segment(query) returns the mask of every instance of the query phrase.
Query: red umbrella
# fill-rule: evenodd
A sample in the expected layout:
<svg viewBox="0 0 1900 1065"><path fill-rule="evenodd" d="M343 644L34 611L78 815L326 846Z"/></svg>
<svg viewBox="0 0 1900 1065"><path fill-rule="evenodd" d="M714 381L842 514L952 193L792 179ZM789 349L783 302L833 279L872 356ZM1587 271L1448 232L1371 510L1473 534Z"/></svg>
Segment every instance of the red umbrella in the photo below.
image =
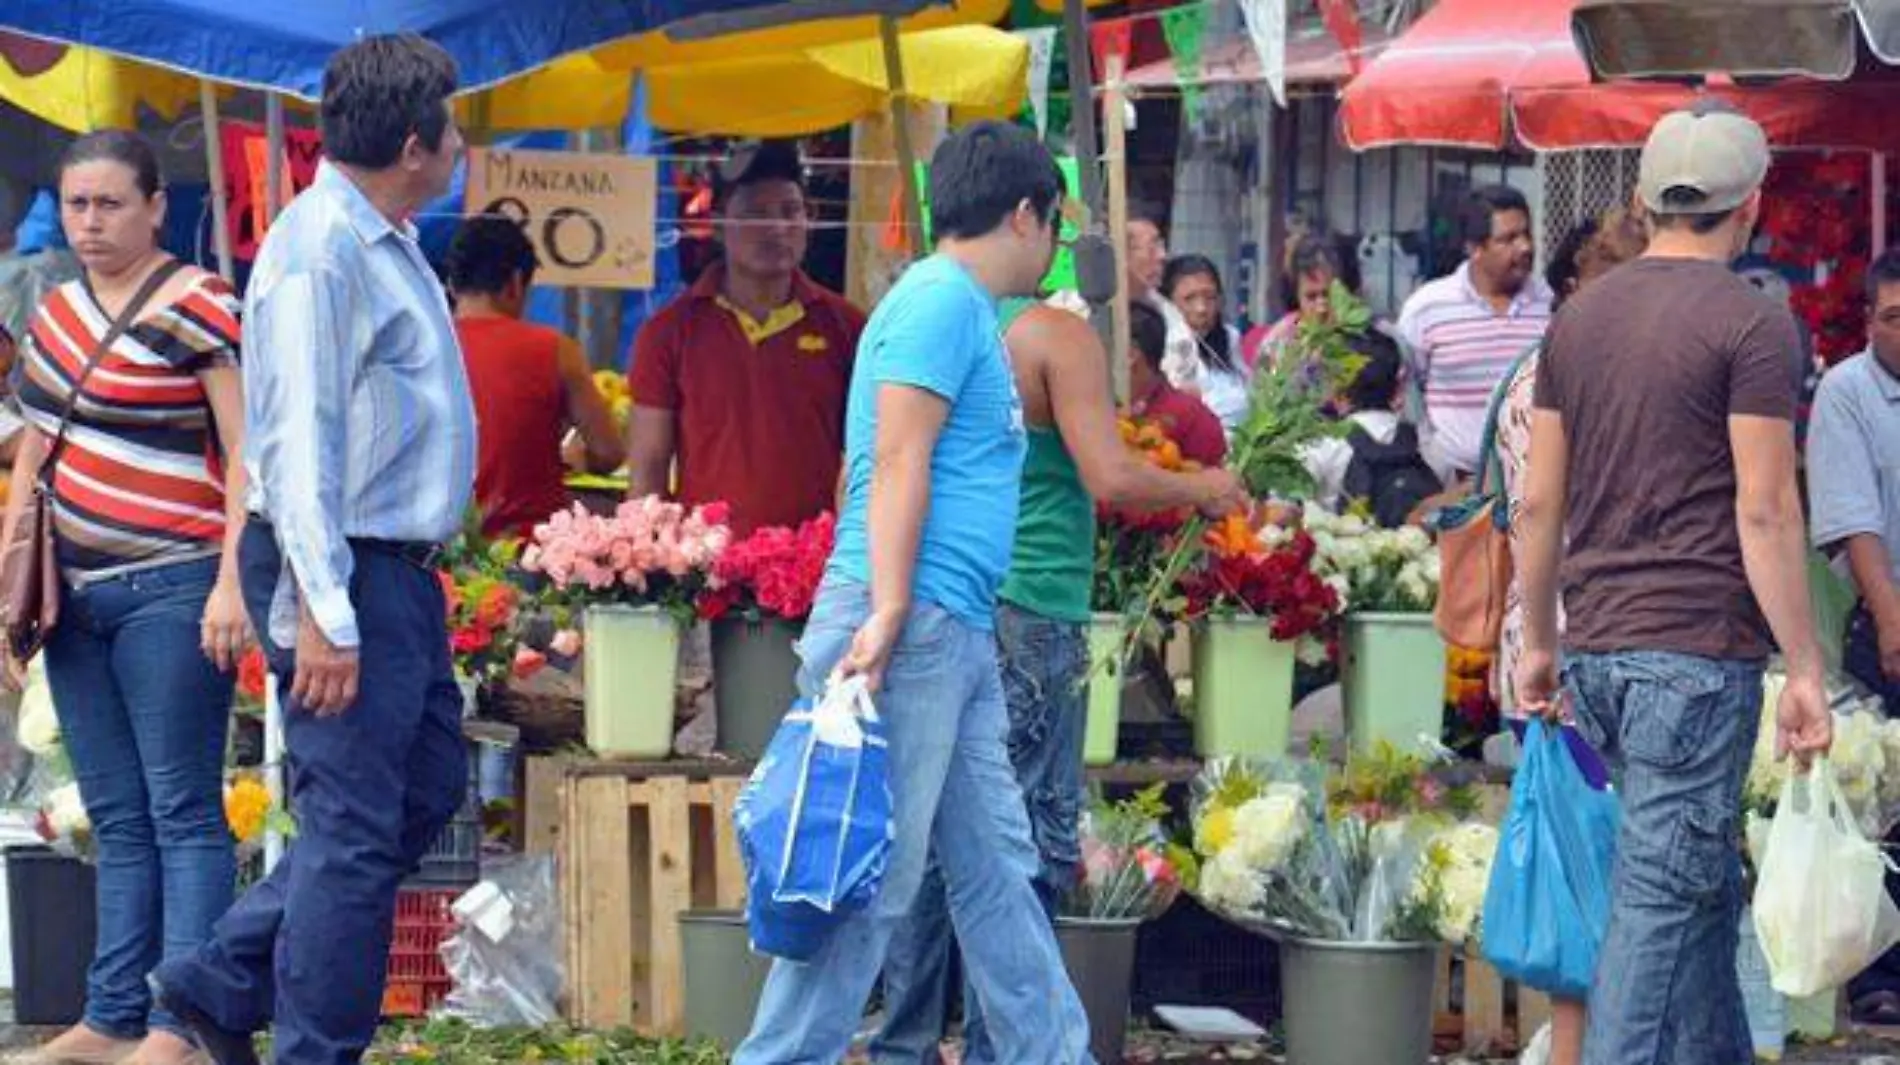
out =
<svg viewBox="0 0 1900 1065"><path fill-rule="evenodd" d="M1665 84L1595 84L1571 34L1574 0L1441 0L1346 86L1341 108L1343 138L1355 150L1407 144L1425 144L1496 150L1516 145L1540 151L1639 146L1657 117L1702 95L1724 96L1759 121L1777 146L1885 149L1900 140L1900 108L1891 107L1892 91L1883 87L1790 79L1766 86L1713 85L1702 88Z"/></svg>

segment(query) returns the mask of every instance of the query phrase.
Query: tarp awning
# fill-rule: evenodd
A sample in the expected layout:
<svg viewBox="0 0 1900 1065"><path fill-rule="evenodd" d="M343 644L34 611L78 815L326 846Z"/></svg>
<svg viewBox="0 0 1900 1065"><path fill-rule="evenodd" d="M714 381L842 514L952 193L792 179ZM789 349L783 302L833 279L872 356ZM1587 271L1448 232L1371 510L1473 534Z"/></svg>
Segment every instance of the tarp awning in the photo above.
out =
<svg viewBox="0 0 1900 1065"><path fill-rule="evenodd" d="M1720 72L1736 77L1776 77L1794 75L1844 81L1855 73L1862 40L1873 57L1889 65L1900 65L1900 4L1889 0L1581 0L1573 16L1574 35L1590 67L1600 75L1612 77L1678 77Z"/></svg>
<svg viewBox="0 0 1900 1065"><path fill-rule="evenodd" d="M487 87L572 54L662 30L671 24L738 13L752 13L759 22L770 22L776 9L787 18L812 18L810 0L642 0L638 3L597 0L535 0L521 3L487 0L135 0L0 0L0 28L47 40L87 46L219 82L273 90L311 101L320 94L322 71L333 52L367 34L409 32L433 39L457 58L465 88ZM823 5L826 19L873 13L907 15L934 5L939 0L831 0Z"/></svg>
<svg viewBox="0 0 1900 1065"><path fill-rule="evenodd" d="M618 125L628 113L635 70L647 79L651 118L667 131L789 137L834 127L887 106L876 18L845 18L746 31L725 37L676 41L661 33L651 33L563 59L463 98L462 118L491 130L584 129ZM0 31L0 98L67 130L134 125L141 104L172 120L199 96L197 78L92 49L54 45ZM920 11L899 23L909 93L972 114L1007 114L1020 107L1026 87L1027 45L1014 36L981 24L1003 17L1009 0L959 0Z"/></svg>
<svg viewBox="0 0 1900 1065"><path fill-rule="evenodd" d="M1320 31L1290 36L1286 46L1285 83L1290 86L1328 86L1346 83L1352 72L1352 60L1331 35ZM1264 84L1264 72L1257 52L1246 35L1236 35L1207 49L1197 84ZM1126 84L1136 91L1178 88L1183 82L1171 56L1137 68L1126 75ZM1367 26L1359 57L1362 63L1376 57L1388 45L1388 39L1378 27Z"/></svg>
<svg viewBox="0 0 1900 1065"><path fill-rule="evenodd" d="M1900 141L1900 108L1892 107L1890 87L1829 84L1808 79L1749 88L1727 84L1698 88L1667 84L1594 84L1570 30L1575 0L1441 0L1345 88L1340 112L1343 138L1356 150L1408 144L1495 150L1516 146L1540 151L1639 146L1658 117L1705 94L1722 96L1757 119L1777 146L1884 149Z"/></svg>

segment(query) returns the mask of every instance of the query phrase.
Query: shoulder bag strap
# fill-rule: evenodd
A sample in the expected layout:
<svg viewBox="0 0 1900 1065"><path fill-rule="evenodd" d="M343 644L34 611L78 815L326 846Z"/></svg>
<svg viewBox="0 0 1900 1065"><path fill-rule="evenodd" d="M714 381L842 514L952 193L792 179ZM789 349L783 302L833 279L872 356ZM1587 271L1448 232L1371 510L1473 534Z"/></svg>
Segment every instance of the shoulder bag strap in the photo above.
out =
<svg viewBox="0 0 1900 1065"><path fill-rule="evenodd" d="M111 323L94 348L88 361L75 381L67 399L54 440L39 471L39 478L42 484L50 485L53 470L63 450L70 425L85 384L116 342L132 325L137 317L165 283L184 268L184 263L172 258L150 275ZM91 296L90 285L81 281Z"/></svg>
<svg viewBox="0 0 1900 1065"><path fill-rule="evenodd" d="M1502 485L1502 464L1497 452L1497 434L1503 407L1508 397L1511 384L1530 358L1542 350L1544 344L1540 339L1515 358L1493 394L1488 407L1480 450L1478 475L1473 490L1473 496L1483 496L1488 485L1494 488Z"/></svg>

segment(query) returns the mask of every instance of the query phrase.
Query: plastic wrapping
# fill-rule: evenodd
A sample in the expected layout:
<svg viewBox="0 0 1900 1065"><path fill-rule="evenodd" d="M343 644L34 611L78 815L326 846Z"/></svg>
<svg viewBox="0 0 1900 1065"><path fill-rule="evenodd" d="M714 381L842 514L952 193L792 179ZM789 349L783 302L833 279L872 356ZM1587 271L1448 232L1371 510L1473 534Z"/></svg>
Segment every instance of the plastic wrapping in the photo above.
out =
<svg viewBox="0 0 1900 1065"><path fill-rule="evenodd" d="M1884 887L1889 864L1876 844L1865 838L1852 820L1827 758L1817 758L1807 776L1789 776L1769 831L1753 905L1756 929L1777 992L1797 999L1841 986L1900 940L1900 912Z"/></svg>
<svg viewBox="0 0 1900 1065"><path fill-rule="evenodd" d="M440 948L452 986L437 1015L460 1020L479 1028L542 1027L560 1023L559 1004L564 978L560 944L562 940L554 862L550 856L519 856L485 863L485 879L458 899L453 907L458 929Z"/></svg>

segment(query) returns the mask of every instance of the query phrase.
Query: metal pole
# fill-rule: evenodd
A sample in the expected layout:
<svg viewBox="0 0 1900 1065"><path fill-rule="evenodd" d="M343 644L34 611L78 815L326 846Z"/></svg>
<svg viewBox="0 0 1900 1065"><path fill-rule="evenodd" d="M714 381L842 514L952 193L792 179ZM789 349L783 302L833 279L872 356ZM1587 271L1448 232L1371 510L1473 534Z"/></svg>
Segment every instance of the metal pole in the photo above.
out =
<svg viewBox="0 0 1900 1065"><path fill-rule="evenodd" d="M908 121L909 107L897 21L894 17L886 15L879 18L879 30L887 81L890 120L893 126L893 141L898 159L900 188L907 229L912 236L910 250L913 256L923 253L922 243L924 231L921 204L915 177L917 159Z"/></svg>
<svg viewBox="0 0 1900 1065"><path fill-rule="evenodd" d="M1887 154L1882 151L1873 151L1871 155L1871 184L1872 236L1871 243L1872 253L1877 256L1888 247L1887 191L1888 179Z"/></svg>
<svg viewBox="0 0 1900 1065"><path fill-rule="evenodd" d="M268 223L274 223L281 205L284 174L283 167L286 140L284 106L281 97L274 92L267 95L266 104L267 155L266 166L266 218Z"/></svg>
<svg viewBox="0 0 1900 1065"><path fill-rule="evenodd" d="M1101 151L1097 127L1091 63L1090 21L1085 0L1064 0L1064 33L1067 43L1071 122L1074 151L1079 163L1081 194L1099 234L1106 218L1103 180L1099 163Z"/></svg>
<svg viewBox="0 0 1900 1065"><path fill-rule="evenodd" d="M1110 239L1116 265L1116 294L1108 318L1111 323L1111 332L1105 345L1111 357L1110 373L1115 395L1120 400L1129 400L1128 361L1130 345L1130 292L1127 278L1129 201L1127 185L1126 120L1122 56L1110 55L1106 60L1104 106L1107 143L1106 162Z"/></svg>
<svg viewBox="0 0 1900 1065"><path fill-rule="evenodd" d="M283 712L277 676L267 671L265 692L263 779L274 808L288 809L288 791L284 768L286 749L283 727ZM268 874L281 858L287 842L279 831L272 829L265 833L263 859L264 871Z"/></svg>
<svg viewBox="0 0 1900 1065"><path fill-rule="evenodd" d="M234 260L228 226L228 190L224 172L219 105L214 87L210 81L201 81L200 88L201 119L204 127L214 246L219 273L228 283L235 284Z"/></svg>

